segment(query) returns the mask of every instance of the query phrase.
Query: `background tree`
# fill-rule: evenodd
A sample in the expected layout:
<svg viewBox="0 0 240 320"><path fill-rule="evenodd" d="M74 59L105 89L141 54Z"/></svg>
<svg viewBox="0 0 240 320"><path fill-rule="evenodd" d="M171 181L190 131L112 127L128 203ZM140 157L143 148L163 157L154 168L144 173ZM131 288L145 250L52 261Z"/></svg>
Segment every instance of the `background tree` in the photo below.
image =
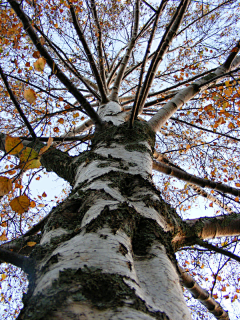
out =
<svg viewBox="0 0 240 320"><path fill-rule="evenodd" d="M16 286L22 284L25 276L12 266L19 267L28 274L29 284L19 319L190 319L190 313L183 299L182 286L188 289L186 296L193 318L229 319L223 303L231 300L234 311L240 291L238 273L238 244L240 231L239 206L239 115L240 107L239 70L240 58L238 54L240 48L238 26L240 5L237 1L166 1L150 3L143 0L128 1L29 1L1 0L0 42L1 62L1 175L0 179L1 213L0 260L11 264L3 264L1 282L2 289L1 302L10 303L3 313L3 318L9 319L19 313L20 304L15 302ZM52 204L60 203L51 210L46 207L47 187L39 194L35 191L36 181L43 180L47 172L53 172L68 182L70 187L64 186L64 196L57 197ZM199 210L194 215L199 197L204 197L211 216L205 218ZM192 302L189 294L200 300L200 305Z"/></svg>

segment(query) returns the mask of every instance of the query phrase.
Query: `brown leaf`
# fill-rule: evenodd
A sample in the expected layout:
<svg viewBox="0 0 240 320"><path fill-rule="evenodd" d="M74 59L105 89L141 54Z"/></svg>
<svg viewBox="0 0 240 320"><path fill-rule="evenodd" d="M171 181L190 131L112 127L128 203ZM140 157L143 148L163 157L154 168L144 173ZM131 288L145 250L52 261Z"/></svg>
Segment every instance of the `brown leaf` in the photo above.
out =
<svg viewBox="0 0 240 320"><path fill-rule="evenodd" d="M0 196L3 196L7 194L11 191L13 186L12 183L11 179L10 179L6 177L0 177Z"/></svg>
<svg viewBox="0 0 240 320"><path fill-rule="evenodd" d="M14 198L10 203L10 207L11 205L12 210L19 214L21 214L27 211L28 211L30 204L30 199L26 196L28 195L21 195L21 196Z"/></svg>

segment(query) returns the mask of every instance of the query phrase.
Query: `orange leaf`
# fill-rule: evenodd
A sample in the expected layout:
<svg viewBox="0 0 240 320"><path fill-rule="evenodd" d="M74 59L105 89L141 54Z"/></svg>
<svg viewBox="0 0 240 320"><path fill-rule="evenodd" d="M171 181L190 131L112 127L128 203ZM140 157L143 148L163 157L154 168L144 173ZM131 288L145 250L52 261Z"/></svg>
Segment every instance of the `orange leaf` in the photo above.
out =
<svg viewBox="0 0 240 320"><path fill-rule="evenodd" d="M18 154L23 148L23 145L20 138L18 138L7 136L5 142L5 148L7 153L14 155Z"/></svg>
<svg viewBox="0 0 240 320"><path fill-rule="evenodd" d="M32 208L36 207L36 205L35 201L31 201L30 204L31 209Z"/></svg>
<svg viewBox="0 0 240 320"><path fill-rule="evenodd" d="M36 245L36 242L27 242L27 245L30 247L32 247Z"/></svg>
<svg viewBox="0 0 240 320"><path fill-rule="evenodd" d="M44 192L42 195L42 197L47 197L47 194Z"/></svg>
<svg viewBox="0 0 240 320"><path fill-rule="evenodd" d="M13 186L12 187L12 183L11 179L10 179L6 177L0 177L0 196L3 196L7 194L11 191Z"/></svg>
<svg viewBox="0 0 240 320"><path fill-rule="evenodd" d="M30 199L26 196L28 195L21 195L21 196L14 198L10 203L10 207L11 205L12 210L20 214L24 213L24 212L28 211L30 204Z"/></svg>
<svg viewBox="0 0 240 320"><path fill-rule="evenodd" d="M213 203L212 201L209 205L209 207L213 207Z"/></svg>

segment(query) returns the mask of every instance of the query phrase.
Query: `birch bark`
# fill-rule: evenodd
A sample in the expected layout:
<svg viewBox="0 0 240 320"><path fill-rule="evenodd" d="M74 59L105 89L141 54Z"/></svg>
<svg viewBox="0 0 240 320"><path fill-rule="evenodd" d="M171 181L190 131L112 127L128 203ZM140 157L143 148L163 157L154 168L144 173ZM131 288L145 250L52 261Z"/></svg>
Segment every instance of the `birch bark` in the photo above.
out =
<svg viewBox="0 0 240 320"><path fill-rule="evenodd" d="M18 319L158 319L186 320L191 319L183 297L173 249L171 245L171 234L178 224L178 215L161 198L159 193L152 184L151 174L152 166L152 149L154 145L154 133L146 123L137 121L133 131L124 122L120 106L115 101L99 107L99 114L105 123L105 130L96 132L92 142L92 149L75 158L71 164L71 172L75 172L72 183L74 187L68 198L52 211L44 227L40 244L36 246L31 256L35 261L35 269L30 278L29 290L24 302L25 306Z"/></svg>

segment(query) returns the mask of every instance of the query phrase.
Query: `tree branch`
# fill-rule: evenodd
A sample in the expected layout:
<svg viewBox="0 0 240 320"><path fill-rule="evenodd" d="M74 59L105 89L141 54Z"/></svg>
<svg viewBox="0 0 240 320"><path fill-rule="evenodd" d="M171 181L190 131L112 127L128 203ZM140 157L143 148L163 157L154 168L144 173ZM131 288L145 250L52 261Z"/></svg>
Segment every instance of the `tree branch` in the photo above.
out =
<svg viewBox="0 0 240 320"><path fill-rule="evenodd" d="M139 25L139 0L135 0L134 17L134 25L131 38L125 54L121 61L121 65L120 67L117 75L112 88L112 92L110 96L110 100L117 101L118 99L118 93L123 76L132 51L135 45L136 41L137 33Z"/></svg>
<svg viewBox="0 0 240 320"><path fill-rule="evenodd" d="M231 68L226 70L225 63L216 69L215 71L208 75L203 77L186 88L182 89L148 121L149 124L156 133L176 111L195 96L201 91L207 89L211 84L216 83L221 79L226 76L226 73L232 70L237 68L240 64L240 56L235 57L231 64L229 58L233 59L232 52L226 60L228 66L229 64ZM239 52L239 47L238 50Z"/></svg>
<svg viewBox="0 0 240 320"><path fill-rule="evenodd" d="M60 69L56 64L48 52L41 43L40 40L31 24L30 20L24 12L16 0L8 0L9 3L14 10L16 14L21 21L25 30L40 53L46 60L47 64L48 64L52 71L57 77L66 87L69 91L76 99L82 106L86 111L89 116L94 122L97 125L101 127L103 124L101 119L82 94Z"/></svg>
<svg viewBox="0 0 240 320"><path fill-rule="evenodd" d="M235 196L240 196L240 190L226 185L225 184L217 183L213 181L206 179L197 177L184 171L178 169L158 161L154 160L153 163L153 169L164 173L168 175L171 175L179 179L187 182L193 184L198 185L204 188L208 188L218 190L218 191L231 194Z"/></svg>
<svg viewBox="0 0 240 320"><path fill-rule="evenodd" d="M209 295L209 293L198 284L197 283L187 272L178 265L178 270L179 270L182 281L183 286L192 294L193 298L199 300L201 304L202 304L206 307L208 311L214 315L216 319L225 320L229 320L229 317L227 312L223 310L223 309L219 303Z"/></svg>
<svg viewBox="0 0 240 320"><path fill-rule="evenodd" d="M130 121L130 128L132 128L136 113L137 114L138 114L139 104L140 92L142 84L144 72L145 72L145 67L150 53L151 47L155 34L157 27L158 21L166 5L167 1L162 0L161 4L159 7L158 11L157 11L153 27L151 33L148 43L146 51L144 57L143 62L141 66L141 70L138 84L137 91L134 102L131 114Z"/></svg>
<svg viewBox="0 0 240 320"><path fill-rule="evenodd" d="M195 185L196 184L189 183L190 187L196 192L203 197L208 199L212 201L219 206L228 212L228 213L233 214L234 212L231 208L215 197L204 190L200 187ZM175 168L176 168L184 172L187 172L181 168L173 163L168 159L164 156L156 151L155 151L153 155L153 156L155 159L156 160Z"/></svg>
<svg viewBox="0 0 240 320"><path fill-rule="evenodd" d="M153 81L155 77L158 67L169 47L176 35L176 33L182 21L185 11L186 11L190 1L188 0L182 0L166 30L164 35L161 40L157 49L154 57L152 60L149 68L143 85L141 90L138 105L139 113L141 112L146 100Z"/></svg>
<svg viewBox="0 0 240 320"><path fill-rule="evenodd" d="M227 134L222 133L204 128L194 124L192 124L183 120L178 119L174 117L171 117L170 119L175 121L183 123L187 125L198 129L204 131L212 133L217 135L226 137L233 140L240 141L240 139L235 137L233 137Z"/></svg>
<svg viewBox="0 0 240 320"><path fill-rule="evenodd" d="M70 7L70 11L74 27L76 31L80 41L82 44L91 68L95 78L98 85L98 87L102 100L103 104L104 103L108 102L107 94L104 86L103 79L102 79L100 74L99 73L93 57L83 33L82 29L75 13L74 7L72 3L68 1L68 3Z"/></svg>
<svg viewBox="0 0 240 320"><path fill-rule="evenodd" d="M69 156L67 153L63 152L52 147L50 147L46 152L41 155L41 165L46 168L47 171L51 171L56 173L59 177L61 177L67 181L71 184L72 184L74 176L73 170L71 167L74 157ZM23 140L23 145L29 147L33 149L37 152L39 152L41 148L45 146L46 145L37 140L35 141L29 141ZM0 150L5 151L5 148L4 150L6 136L4 133L0 133Z"/></svg>
<svg viewBox="0 0 240 320"><path fill-rule="evenodd" d="M97 28L98 32L97 41L97 48L99 59L100 72L102 81L104 86L105 90L107 90L106 85L106 79L104 65L104 61L103 50L102 35L102 31L99 22L97 13L96 8L95 0L91 0L91 9Z"/></svg>
<svg viewBox="0 0 240 320"><path fill-rule="evenodd" d="M0 261L3 262L10 263L18 267L19 267L25 272L29 274L33 271L34 266L33 261L33 259L29 258L17 253L6 250L7 249L0 248Z"/></svg>
<svg viewBox="0 0 240 320"><path fill-rule="evenodd" d="M235 260L239 262L240 262L240 257L229 251L218 247L208 243L208 242L202 240L198 238L196 241L196 245L197 244L200 246L224 255L230 257L230 258Z"/></svg>
<svg viewBox="0 0 240 320"><path fill-rule="evenodd" d="M35 29L42 35L47 42L51 48L63 63L67 68L70 71L82 82L93 96L100 101L101 100L99 94L95 91L97 89L98 91L98 87L88 79L81 75L71 62L69 60L66 54L54 43L48 38L38 26L34 24ZM60 51L64 56L65 57L66 61L62 58L58 51ZM92 89L93 87L95 90Z"/></svg>
<svg viewBox="0 0 240 320"><path fill-rule="evenodd" d="M32 127L22 110L17 100L17 99L14 94L10 87L6 77L0 65L0 74L11 99L20 115L28 129L30 133L34 140L38 139Z"/></svg>
<svg viewBox="0 0 240 320"><path fill-rule="evenodd" d="M191 230L195 230L194 232L197 237L201 239L212 239L217 237L232 236L236 236L240 235L240 216L236 213L228 215L223 215L212 217L207 217L195 219L188 219L183 221L188 225Z"/></svg>

